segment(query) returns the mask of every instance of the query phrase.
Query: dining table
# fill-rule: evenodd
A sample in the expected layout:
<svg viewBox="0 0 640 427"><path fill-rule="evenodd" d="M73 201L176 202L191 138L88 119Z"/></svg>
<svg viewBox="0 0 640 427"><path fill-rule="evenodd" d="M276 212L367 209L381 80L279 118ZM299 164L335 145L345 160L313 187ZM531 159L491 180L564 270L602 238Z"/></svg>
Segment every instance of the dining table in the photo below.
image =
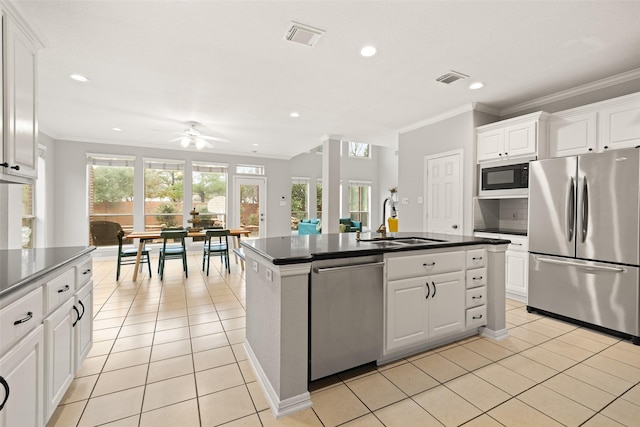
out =
<svg viewBox="0 0 640 427"><path fill-rule="evenodd" d="M149 240L160 239L162 231L158 230L159 231L142 231L138 232L134 231L125 236L126 239L139 239L133 276L133 282L137 281L141 257L145 244ZM244 228L232 228L228 230L233 239L234 248L239 249L241 236L249 237L251 231ZM206 237L206 230L191 230L187 229L187 237ZM240 259L242 270L244 270L244 260ZM234 252L236 264L238 264L238 257Z"/></svg>

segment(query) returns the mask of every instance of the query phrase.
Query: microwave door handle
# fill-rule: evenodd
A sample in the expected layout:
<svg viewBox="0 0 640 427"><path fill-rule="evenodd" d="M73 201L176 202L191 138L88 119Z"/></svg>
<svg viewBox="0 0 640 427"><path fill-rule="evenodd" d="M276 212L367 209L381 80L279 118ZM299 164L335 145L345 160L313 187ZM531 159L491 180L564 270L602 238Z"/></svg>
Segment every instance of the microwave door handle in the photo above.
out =
<svg viewBox="0 0 640 427"><path fill-rule="evenodd" d="M586 241L588 230L589 203L588 184L586 175L583 179L584 179L583 185L582 206L582 234L581 241L584 242Z"/></svg>
<svg viewBox="0 0 640 427"><path fill-rule="evenodd" d="M575 230L575 181L573 177L571 177L568 195L567 204L567 214L566 223L568 239L567 239L570 243L573 239Z"/></svg>

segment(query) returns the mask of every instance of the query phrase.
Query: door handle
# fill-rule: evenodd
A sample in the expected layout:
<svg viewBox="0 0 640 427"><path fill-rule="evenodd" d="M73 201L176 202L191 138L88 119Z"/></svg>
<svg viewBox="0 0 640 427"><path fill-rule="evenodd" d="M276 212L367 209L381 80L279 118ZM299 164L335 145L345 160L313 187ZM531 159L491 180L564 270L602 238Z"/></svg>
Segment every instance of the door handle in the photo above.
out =
<svg viewBox="0 0 640 427"><path fill-rule="evenodd" d="M427 294L425 298L426 299L428 299L430 294L429 282L427 281L425 284L427 292Z"/></svg>
<svg viewBox="0 0 640 427"><path fill-rule="evenodd" d="M455 225L452 225L452 229L457 229L458 228L457 224L453 224Z"/></svg>
<svg viewBox="0 0 640 427"><path fill-rule="evenodd" d="M10 392L10 389L8 384L5 379L1 376L0 377L0 383L3 387L5 390L5 395L4 399L0 405L0 411L2 410L8 400Z"/></svg>
<svg viewBox="0 0 640 427"><path fill-rule="evenodd" d="M570 243L573 239L575 228L575 181L573 176L570 181L570 185L568 197L567 216L567 222L568 240Z"/></svg>
<svg viewBox="0 0 640 427"><path fill-rule="evenodd" d="M433 287L433 291L432 298L435 298L436 294L436 285L434 281L432 281Z"/></svg>
<svg viewBox="0 0 640 427"><path fill-rule="evenodd" d="M588 185L587 178L585 175L584 179L583 188L582 212L582 234L581 241L584 242L586 241L588 230L588 222L589 204Z"/></svg>

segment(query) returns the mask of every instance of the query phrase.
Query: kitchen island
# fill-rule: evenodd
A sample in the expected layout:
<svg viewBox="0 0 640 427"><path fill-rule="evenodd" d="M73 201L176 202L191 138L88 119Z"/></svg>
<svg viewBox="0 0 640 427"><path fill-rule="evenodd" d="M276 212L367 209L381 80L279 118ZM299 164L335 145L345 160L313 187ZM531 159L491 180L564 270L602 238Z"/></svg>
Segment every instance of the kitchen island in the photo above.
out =
<svg viewBox="0 0 640 427"><path fill-rule="evenodd" d="M385 363L479 333L496 341L507 336L505 321L504 252L509 241L427 233L397 233L384 240L363 232L360 241L354 233L278 237L243 241L246 264L247 319L245 349L275 416L289 415L312 405L308 388L311 380L368 362ZM330 361L318 370L317 353L342 353L344 345L335 346L333 350L318 348L331 343L334 334L335 341L353 347L351 353L358 353L361 341L377 349L373 357L370 353L358 362ZM319 285L343 292L333 299L320 308L314 296ZM355 329L350 341L345 341L344 329L352 329L357 322L362 331ZM317 276L325 272L338 274L320 282ZM318 328L317 323L325 322L332 327L329 331ZM377 276L378 289L374 291L371 284ZM316 339L322 333L324 341ZM368 295L375 292L378 298Z"/></svg>

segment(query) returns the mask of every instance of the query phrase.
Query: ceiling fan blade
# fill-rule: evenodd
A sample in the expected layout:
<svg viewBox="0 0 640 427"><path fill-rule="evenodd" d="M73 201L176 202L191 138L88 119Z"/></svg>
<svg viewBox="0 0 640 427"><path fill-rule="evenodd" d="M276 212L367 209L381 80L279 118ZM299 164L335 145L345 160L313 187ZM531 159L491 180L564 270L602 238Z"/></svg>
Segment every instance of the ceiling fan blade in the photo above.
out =
<svg viewBox="0 0 640 427"><path fill-rule="evenodd" d="M169 142L174 142L182 140L185 137L183 136L181 137L174 138L168 141Z"/></svg>
<svg viewBox="0 0 640 427"><path fill-rule="evenodd" d="M226 139L222 138L215 137L203 135L201 135L200 138L207 140L216 141L220 142L229 143L230 141Z"/></svg>

